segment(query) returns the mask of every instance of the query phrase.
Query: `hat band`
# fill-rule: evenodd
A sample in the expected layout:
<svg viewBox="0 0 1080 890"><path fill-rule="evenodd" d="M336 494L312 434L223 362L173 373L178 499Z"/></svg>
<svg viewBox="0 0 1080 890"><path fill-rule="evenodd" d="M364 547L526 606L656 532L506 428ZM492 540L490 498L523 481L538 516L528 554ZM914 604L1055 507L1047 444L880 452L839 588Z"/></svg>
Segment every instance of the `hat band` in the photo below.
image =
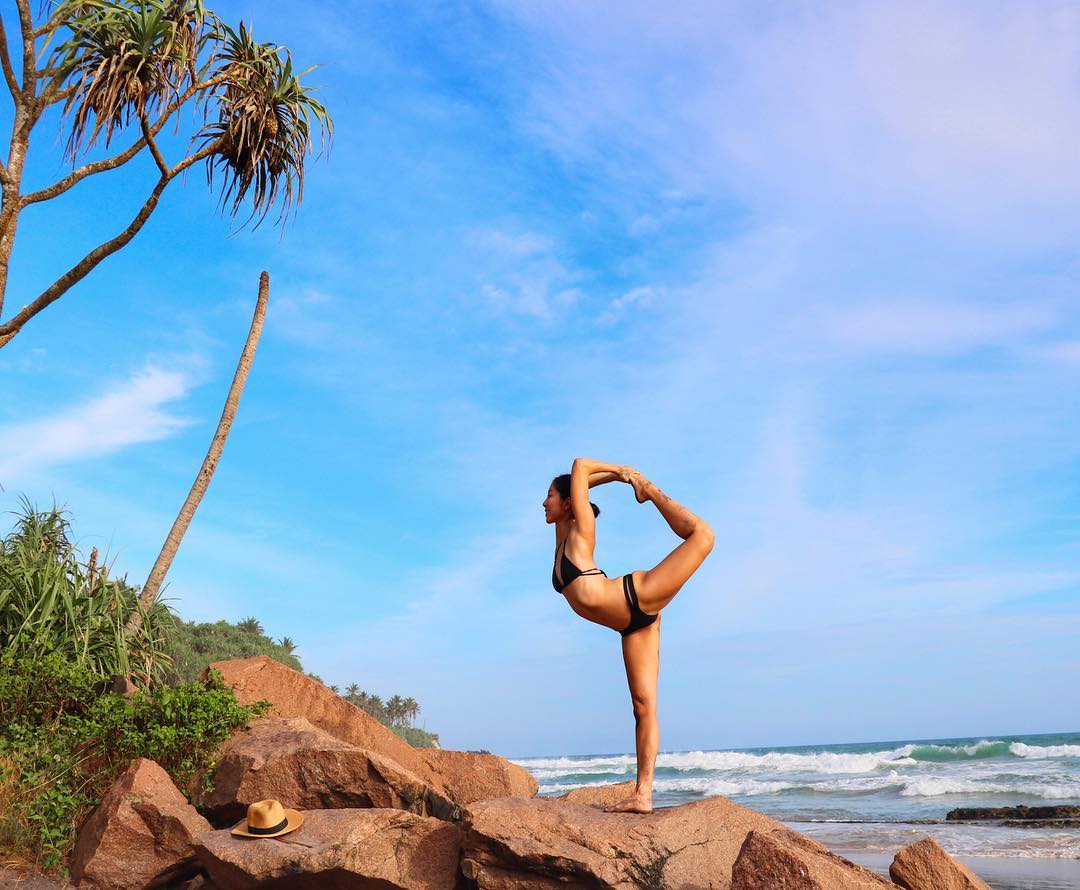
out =
<svg viewBox="0 0 1080 890"><path fill-rule="evenodd" d="M255 827L248 825L247 829L249 833L259 835L272 834L284 828L288 825L288 819L287 817L275 826L265 828Z"/></svg>

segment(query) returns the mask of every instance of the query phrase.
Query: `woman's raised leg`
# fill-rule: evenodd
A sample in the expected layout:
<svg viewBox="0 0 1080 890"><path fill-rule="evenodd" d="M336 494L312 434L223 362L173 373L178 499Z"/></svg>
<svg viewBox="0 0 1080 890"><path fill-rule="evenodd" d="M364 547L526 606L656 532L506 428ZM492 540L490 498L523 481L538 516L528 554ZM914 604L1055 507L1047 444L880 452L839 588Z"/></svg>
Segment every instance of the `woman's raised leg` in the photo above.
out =
<svg viewBox="0 0 1080 890"><path fill-rule="evenodd" d="M629 812L648 813L652 811L652 792L655 764L659 743L659 729L656 712L659 662L660 626L662 618L658 617L657 621L622 638L623 657L634 711L637 770L636 791L628 798L604 809L608 812Z"/></svg>
<svg viewBox="0 0 1080 890"><path fill-rule="evenodd" d="M674 532L685 540L653 569L643 572L640 583L634 580L640 607L647 614L656 614L670 602L693 573L697 570L714 546L714 533L710 525L661 491L657 486L635 471L629 475L628 481L632 484L639 499L652 501Z"/></svg>

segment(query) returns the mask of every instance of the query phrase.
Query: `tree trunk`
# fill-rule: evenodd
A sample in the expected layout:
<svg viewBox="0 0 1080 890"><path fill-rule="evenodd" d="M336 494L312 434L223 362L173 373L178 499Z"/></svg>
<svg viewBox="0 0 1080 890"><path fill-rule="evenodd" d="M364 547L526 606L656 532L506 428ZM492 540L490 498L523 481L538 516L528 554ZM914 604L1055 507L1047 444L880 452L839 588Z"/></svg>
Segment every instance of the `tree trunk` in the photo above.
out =
<svg viewBox="0 0 1080 890"><path fill-rule="evenodd" d="M247 378L260 337L268 301L269 283L268 272L261 273L256 307L250 330L243 350L215 433L204 461L191 489L171 529L143 588L139 598L141 609L135 609L129 619L127 630L129 634L138 630L142 623L141 613L149 609L158 595L168 570L199 504L208 487L224 448Z"/></svg>

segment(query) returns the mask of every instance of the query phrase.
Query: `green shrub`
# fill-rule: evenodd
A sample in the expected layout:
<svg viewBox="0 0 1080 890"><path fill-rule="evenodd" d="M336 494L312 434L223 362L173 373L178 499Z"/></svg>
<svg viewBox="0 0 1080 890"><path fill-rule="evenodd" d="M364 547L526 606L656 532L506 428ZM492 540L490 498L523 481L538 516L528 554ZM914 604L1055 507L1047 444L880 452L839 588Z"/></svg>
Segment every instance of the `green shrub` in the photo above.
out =
<svg viewBox="0 0 1080 890"><path fill-rule="evenodd" d="M239 624L231 624L224 620L213 623L202 623L178 621L170 634L166 652L171 664L166 675L170 683L193 682L210 663L221 660L243 658L264 654L298 671L302 670L300 660L291 653L291 647L266 636L256 622L252 625L250 619Z"/></svg>
<svg viewBox="0 0 1080 890"><path fill-rule="evenodd" d="M125 579L110 579L108 565L97 563L96 550L85 561L70 540L71 527L67 512L54 506L49 510L37 511L25 497L14 527L0 542L0 652L38 655L54 651L83 666L104 680L119 674L130 676L143 687L161 678L167 665L165 642L175 618L162 601L154 602L137 633L127 634L125 626L134 609L139 609L137 588L128 585Z"/></svg>
<svg viewBox="0 0 1080 890"><path fill-rule="evenodd" d="M270 707L268 701L242 707L216 671L206 681L137 692L129 699L101 689L102 683L86 666L67 662L55 652L36 657L6 653L0 656L0 799L11 803L0 815L0 841L26 845L10 851L31 859L44 868L56 868L71 849L78 829L121 771L139 756L153 759L162 766L185 795L192 775L209 776L220 743Z"/></svg>

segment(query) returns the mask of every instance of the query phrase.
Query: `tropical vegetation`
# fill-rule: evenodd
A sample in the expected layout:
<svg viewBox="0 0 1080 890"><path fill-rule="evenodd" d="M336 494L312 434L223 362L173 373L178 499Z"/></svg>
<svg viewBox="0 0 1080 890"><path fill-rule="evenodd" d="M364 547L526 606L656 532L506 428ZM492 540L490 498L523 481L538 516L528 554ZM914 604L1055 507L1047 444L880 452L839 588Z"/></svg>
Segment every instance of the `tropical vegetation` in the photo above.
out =
<svg viewBox="0 0 1080 890"><path fill-rule="evenodd" d="M128 632L129 617L142 609L137 588L114 576L95 548L85 557L73 541L69 514L55 505L40 511L24 498L12 530L0 540L0 854L48 869L59 869L70 851L78 829L116 777L137 756L158 761L185 793L194 776L208 783L220 744L254 717L266 713L267 702L243 707L209 664L219 660L265 654L301 671L296 643L287 636L273 641L255 616L234 624L183 622L162 599L156 600L134 632ZM437 736L411 725L421 709L415 699L395 695L386 700L351 683L342 695L416 746L437 745ZM125 676L138 688L128 697L112 690L115 678Z"/></svg>
<svg viewBox="0 0 1080 890"><path fill-rule="evenodd" d="M322 140L332 137L332 120L303 78L311 69L295 70L290 50L279 44L258 41L244 24L231 28L199 0L59 0L32 8L32 0L14 0L19 25L13 54L0 16L0 67L13 104L13 123L6 160L0 160L0 348L12 340L27 323L134 238L155 211L166 188L195 164L205 163L208 183L218 191L222 209L234 217L249 207L244 223L259 224L276 205L281 224L303 197L306 155L313 151L316 130ZM148 153L157 173L134 217L120 219L120 231L98 244L36 295L19 295L17 313L2 321L11 255L21 214L34 205L57 198L88 179L120 167ZM24 176L31 144L52 144L50 137L31 141L37 127L60 117L63 153L74 169L46 187L24 190ZM130 133L124 149L110 155L113 141ZM183 124L192 119L195 128L182 137ZM176 134L166 139L162 131L172 122Z"/></svg>

